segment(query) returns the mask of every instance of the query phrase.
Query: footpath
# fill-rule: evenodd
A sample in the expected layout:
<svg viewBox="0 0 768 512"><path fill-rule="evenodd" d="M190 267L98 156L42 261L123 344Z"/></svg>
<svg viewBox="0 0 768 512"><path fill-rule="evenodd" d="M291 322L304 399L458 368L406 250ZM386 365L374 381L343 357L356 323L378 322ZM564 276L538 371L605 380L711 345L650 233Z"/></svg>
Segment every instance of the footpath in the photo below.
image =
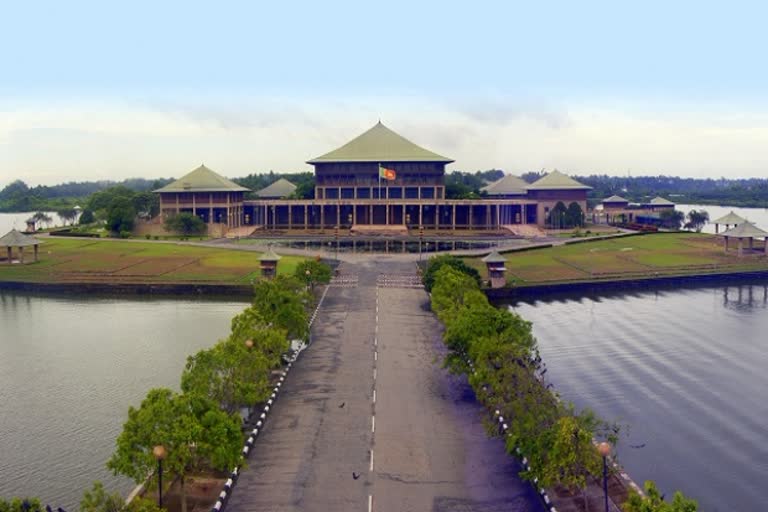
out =
<svg viewBox="0 0 768 512"><path fill-rule="evenodd" d="M312 343L294 368L259 437L227 506L227 511L362 511L517 512L546 510L533 486L516 476L522 467L505 453L502 439L488 439L481 421L486 413L477 402L464 377L450 375L442 366L443 351L439 323L429 310L427 295L417 282L414 263L382 256L374 260L341 263L340 278L328 291L320 313L313 326Z"/></svg>

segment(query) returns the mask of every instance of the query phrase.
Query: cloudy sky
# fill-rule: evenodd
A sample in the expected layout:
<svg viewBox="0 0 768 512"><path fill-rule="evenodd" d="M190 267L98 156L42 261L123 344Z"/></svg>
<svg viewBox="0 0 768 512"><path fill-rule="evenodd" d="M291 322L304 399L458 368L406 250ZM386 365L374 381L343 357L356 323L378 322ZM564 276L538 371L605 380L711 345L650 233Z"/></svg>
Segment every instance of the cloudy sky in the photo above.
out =
<svg viewBox="0 0 768 512"><path fill-rule="evenodd" d="M380 120L416 143L455 159L456 170L500 168L512 173L555 168L571 173L662 174L693 176L768 176L768 68L765 64L767 4L755 2L552 2L425 2L404 1L284 2L123 2L13 2L4 6L0 43L0 187L19 177L30 184L54 184L62 181L180 176L203 162L226 176L240 176L253 172L310 170L305 161L340 145Z"/></svg>

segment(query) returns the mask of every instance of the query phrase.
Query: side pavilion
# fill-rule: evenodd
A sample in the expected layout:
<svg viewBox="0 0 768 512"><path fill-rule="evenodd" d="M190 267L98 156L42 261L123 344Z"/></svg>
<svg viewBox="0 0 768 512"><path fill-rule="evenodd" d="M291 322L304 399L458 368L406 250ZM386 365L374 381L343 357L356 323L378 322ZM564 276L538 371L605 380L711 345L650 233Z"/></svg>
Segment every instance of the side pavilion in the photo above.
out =
<svg viewBox="0 0 768 512"><path fill-rule="evenodd" d="M729 246L729 239L734 238L738 240L738 256L743 256L743 240L748 239L748 248L751 253L754 250L753 245L754 238L762 238L764 241L763 253L768 255L768 232L764 231L748 221L747 220L735 227L718 235L725 238L725 251L728 252Z"/></svg>
<svg viewBox="0 0 768 512"><path fill-rule="evenodd" d="M13 248L17 248L20 263L24 264L24 248L27 247L32 246L34 251L34 262L38 261L38 245L43 242L32 236L26 235L14 229L9 232L0 239L0 248L4 247L7 251L7 264L12 264Z"/></svg>

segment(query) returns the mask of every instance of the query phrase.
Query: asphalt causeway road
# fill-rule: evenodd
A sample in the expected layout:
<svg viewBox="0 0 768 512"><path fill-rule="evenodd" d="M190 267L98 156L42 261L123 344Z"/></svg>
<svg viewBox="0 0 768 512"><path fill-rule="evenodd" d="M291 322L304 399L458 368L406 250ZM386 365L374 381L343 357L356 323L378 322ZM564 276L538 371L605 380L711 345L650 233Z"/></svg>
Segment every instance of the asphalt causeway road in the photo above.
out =
<svg viewBox="0 0 768 512"><path fill-rule="evenodd" d="M501 439L488 439L481 423L483 414L464 378L450 375L442 367L443 350L438 320L429 311L427 293L414 285L415 263L381 259L341 264L342 281L330 288L312 330L313 342L296 363L256 443L227 507L231 512L336 511L406 512L411 511L458 512L545 511L534 489L516 476L520 466L505 454Z"/></svg>

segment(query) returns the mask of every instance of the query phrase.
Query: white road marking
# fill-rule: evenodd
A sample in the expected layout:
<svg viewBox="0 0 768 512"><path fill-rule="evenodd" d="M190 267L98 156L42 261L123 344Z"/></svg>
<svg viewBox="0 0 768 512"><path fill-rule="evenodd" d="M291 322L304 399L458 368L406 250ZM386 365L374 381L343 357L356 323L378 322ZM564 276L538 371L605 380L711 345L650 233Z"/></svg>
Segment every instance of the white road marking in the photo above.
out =
<svg viewBox="0 0 768 512"><path fill-rule="evenodd" d="M372 415L372 432L375 432L375 416Z"/></svg>
<svg viewBox="0 0 768 512"><path fill-rule="evenodd" d="M374 455L373 450L371 450L370 467L369 471L373 471L374 465L373 458L374 460Z"/></svg>
<svg viewBox="0 0 768 512"><path fill-rule="evenodd" d="M377 359L377 353L375 350L374 355L375 362Z"/></svg>
<svg viewBox="0 0 768 512"><path fill-rule="evenodd" d="M373 379L376 380L377 370L375 367L373 370Z"/></svg>
<svg viewBox="0 0 768 512"><path fill-rule="evenodd" d="M373 393L373 402L375 405L376 401L376 391L374 388Z"/></svg>
<svg viewBox="0 0 768 512"><path fill-rule="evenodd" d="M371 512L372 512L372 495L369 495L368 500L368 511Z"/></svg>

